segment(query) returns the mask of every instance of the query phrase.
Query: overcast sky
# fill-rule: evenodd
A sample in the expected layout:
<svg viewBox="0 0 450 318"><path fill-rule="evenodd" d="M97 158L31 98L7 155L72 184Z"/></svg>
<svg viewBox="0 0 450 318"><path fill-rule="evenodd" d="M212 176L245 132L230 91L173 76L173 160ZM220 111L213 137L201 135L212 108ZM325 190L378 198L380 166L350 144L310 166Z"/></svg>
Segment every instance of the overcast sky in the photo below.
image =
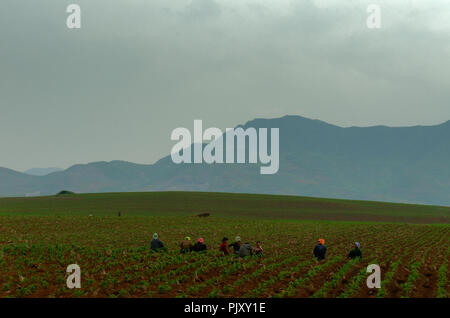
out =
<svg viewBox="0 0 450 318"><path fill-rule="evenodd" d="M450 0L393 1L291 0L57 0L0 0L0 166L22 171L33 167L68 167L74 164L96 161L124 160L141 163L152 163L170 152L174 143L169 139L174 128L183 126L193 130L193 119L203 119L205 127L213 126L224 130L252 119L299 115L343 126L389 125L393 126L434 125L450 120ZM66 26L66 6L74 2L81 6L81 29L69 30ZM366 25L368 3L376 3L381 5L381 29L368 29Z"/></svg>

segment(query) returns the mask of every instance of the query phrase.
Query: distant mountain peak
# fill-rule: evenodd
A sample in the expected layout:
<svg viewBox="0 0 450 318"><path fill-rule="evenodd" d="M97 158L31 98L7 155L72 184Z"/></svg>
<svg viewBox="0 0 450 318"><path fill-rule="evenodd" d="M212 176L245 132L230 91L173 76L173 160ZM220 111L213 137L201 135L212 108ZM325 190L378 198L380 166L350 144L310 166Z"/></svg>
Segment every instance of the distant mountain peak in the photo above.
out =
<svg viewBox="0 0 450 318"><path fill-rule="evenodd" d="M32 168L25 171L23 172L26 174L36 176L44 176L49 174L55 172L63 171L63 169L54 167L49 167L51 168Z"/></svg>
<svg viewBox="0 0 450 318"><path fill-rule="evenodd" d="M239 125L236 127L253 127L257 128L262 127L273 127L282 128L283 126L287 126L294 127L298 125L312 126L323 127L325 126L330 127L335 127L342 128L339 126L337 126L318 119L313 119L298 115L285 115L285 116L273 118L256 118L247 122L243 125Z"/></svg>

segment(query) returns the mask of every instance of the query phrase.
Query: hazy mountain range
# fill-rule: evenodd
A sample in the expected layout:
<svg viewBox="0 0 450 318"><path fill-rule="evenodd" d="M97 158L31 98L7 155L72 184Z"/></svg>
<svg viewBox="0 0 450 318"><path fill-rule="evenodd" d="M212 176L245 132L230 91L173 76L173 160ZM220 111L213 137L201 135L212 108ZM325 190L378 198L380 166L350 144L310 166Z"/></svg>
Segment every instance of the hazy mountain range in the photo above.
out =
<svg viewBox="0 0 450 318"><path fill-rule="evenodd" d="M44 176L54 172L62 171L64 169L51 167L52 168L35 168L29 169L23 172L26 174L37 176Z"/></svg>
<svg viewBox="0 0 450 318"><path fill-rule="evenodd" d="M297 116L287 116L276 119L256 119L246 123L243 127L268 128L280 128L280 167L278 173L273 175L259 175L260 165L240 164L174 164L168 155L151 166L121 161L99 162L73 166L63 171L57 171L41 176L27 174L0 167L0 196L50 195L65 190L85 192L148 191L173 190L289 194L325 197L450 205L450 121L434 126L392 127L380 126L343 128L320 121Z"/></svg>

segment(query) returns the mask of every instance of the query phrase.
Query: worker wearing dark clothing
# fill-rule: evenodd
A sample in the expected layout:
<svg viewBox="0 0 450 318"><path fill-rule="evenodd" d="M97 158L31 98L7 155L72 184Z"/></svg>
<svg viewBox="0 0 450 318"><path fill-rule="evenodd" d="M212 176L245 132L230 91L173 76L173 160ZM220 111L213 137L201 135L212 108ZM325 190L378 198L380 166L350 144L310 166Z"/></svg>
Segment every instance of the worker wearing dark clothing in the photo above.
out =
<svg viewBox="0 0 450 318"><path fill-rule="evenodd" d="M238 254L239 252L239 250L241 246L241 239L238 235L235 239L235 240L236 241L228 246L233 248L233 250L234 254Z"/></svg>
<svg viewBox="0 0 450 318"><path fill-rule="evenodd" d="M357 257L362 258L362 253L360 249L360 243L356 242L355 243L355 248L349 252L348 257L349 258L353 259Z"/></svg>
<svg viewBox="0 0 450 318"><path fill-rule="evenodd" d="M205 243L204 245L204 241L203 238L199 238L199 239L196 244L192 247L192 251L199 252L203 252L207 250L207 247Z"/></svg>
<svg viewBox="0 0 450 318"><path fill-rule="evenodd" d="M325 241L323 239L319 239L319 244L317 244L314 248L314 252L313 250L314 255L317 259L318 260L322 260L326 258L326 246L324 245Z"/></svg>
<svg viewBox="0 0 450 318"><path fill-rule="evenodd" d="M163 243L159 238L157 233L154 233L153 238L150 245L152 251L153 250L155 251L160 250L164 250L165 248Z"/></svg>

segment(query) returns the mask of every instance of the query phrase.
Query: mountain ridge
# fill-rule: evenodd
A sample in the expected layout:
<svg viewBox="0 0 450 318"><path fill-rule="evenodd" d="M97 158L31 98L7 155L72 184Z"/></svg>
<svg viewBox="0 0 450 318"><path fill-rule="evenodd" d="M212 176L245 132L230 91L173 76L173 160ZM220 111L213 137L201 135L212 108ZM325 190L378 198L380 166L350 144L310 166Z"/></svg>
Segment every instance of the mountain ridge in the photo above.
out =
<svg viewBox="0 0 450 318"><path fill-rule="evenodd" d="M102 161L74 165L65 170L51 173L45 176L29 176L10 169L0 168L0 196L19 196L38 192L42 195L54 194L63 189L78 192L160 191L166 190L257 193L298 195L367 200L446 205L450 205L450 142L450 120L438 125L398 127L381 126L361 127L340 127L320 120L291 115L278 118L256 118L236 127L280 128L280 172L271 176L259 176L259 165L239 164L226 165L212 164L173 164L169 155L163 157L153 164L138 164L122 160Z"/></svg>

